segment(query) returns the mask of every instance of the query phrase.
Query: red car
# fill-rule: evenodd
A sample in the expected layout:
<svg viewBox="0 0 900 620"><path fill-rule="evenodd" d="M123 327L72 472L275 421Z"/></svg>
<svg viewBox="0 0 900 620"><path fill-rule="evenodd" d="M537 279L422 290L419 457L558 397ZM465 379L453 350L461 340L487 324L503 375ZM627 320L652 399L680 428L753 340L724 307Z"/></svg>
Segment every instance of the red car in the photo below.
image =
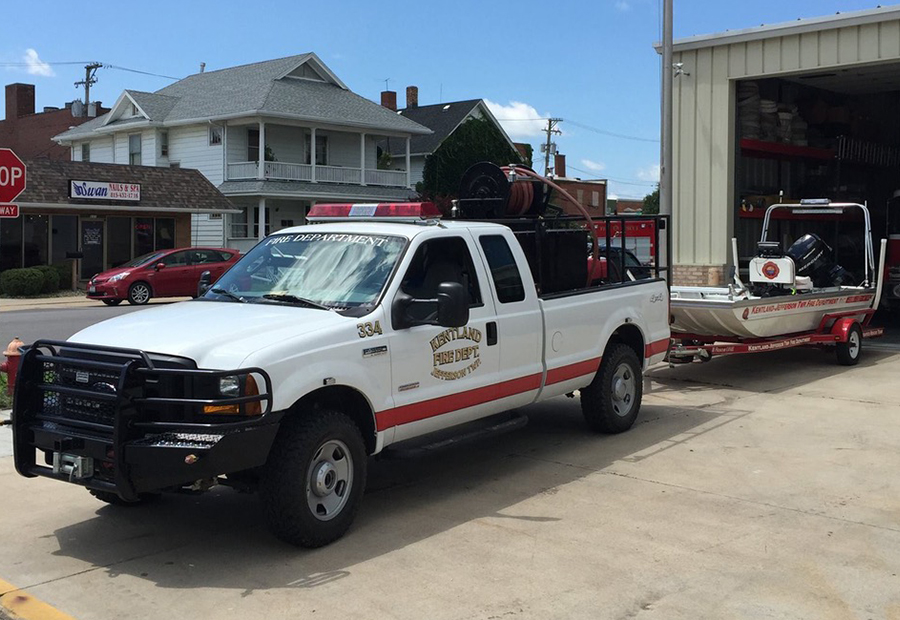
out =
<svg viewBox="0 0 900 620"><path fill-rule="evenodd" d="M110 306L117 305L126 299L133 305L144 305L153 297L196 296L199 279L204 271L210 271L214 282L240 258L240 253L235 249L192 247L158 251L136 258L125 264L96 275L88 282L87 298L101 301Z"/></svg>

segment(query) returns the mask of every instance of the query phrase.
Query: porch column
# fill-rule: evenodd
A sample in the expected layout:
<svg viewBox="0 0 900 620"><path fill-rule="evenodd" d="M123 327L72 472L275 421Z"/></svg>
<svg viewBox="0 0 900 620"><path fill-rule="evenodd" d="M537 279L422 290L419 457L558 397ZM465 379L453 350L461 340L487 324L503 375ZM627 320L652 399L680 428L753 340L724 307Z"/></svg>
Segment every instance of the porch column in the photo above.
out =
<svg viewBox="0 0 900 620"><path fill-rule="evenodd" d="M410 157L410 138L408 135L405 140L405 161L406 179L406 183L407 187L411 187Z"/></svg>
<svg viewBox="0 0 900 620"><path fill-rule="evenodd" d="M265 232L267 220L266 207L266 198L262 196L259 200L257 212L258 239L261 240L265 238Z"/></svg>
<svg viewBox="0 0 900 620"><path fill-rule="evenodd" d="M227 119L223 123L223 139L222 143L223 149L223 179L227 181L228 179L228 159L227 155L228 151L227 138L228 134L228 130Z"/></svg>
<svg viewBox="0 0 900 620"><path fill-rule="evenodd" d="M311 173L311 182L316 183L316 128L312 126L311 130L310 151Z"/></svg>
<svg viewBox="0 0 900 620"><path fill-rule="evenodd" d="M360 137L360 185L366 185L365 172L365 140L366 134L361 132Z"/></svg>
<svg viewBox="0 0 900 620"><path fill-rule="evenodd" d="M258 165L258 180L265 180L265 122L261 120L259 122L259 142ZM261 209L264 205L264 198L261 202Z"/></svg>

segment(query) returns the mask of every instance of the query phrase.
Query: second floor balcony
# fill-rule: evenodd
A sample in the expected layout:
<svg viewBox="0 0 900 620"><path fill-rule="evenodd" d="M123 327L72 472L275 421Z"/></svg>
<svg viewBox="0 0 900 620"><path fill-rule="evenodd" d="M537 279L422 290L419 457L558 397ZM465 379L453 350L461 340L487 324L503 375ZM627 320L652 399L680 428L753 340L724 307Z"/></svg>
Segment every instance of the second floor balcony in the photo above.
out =
<svg viewBox="0 0 900 620"><path fill-rule="evenodd" d="M253 124L227 127L226 140L226 180L269 180L397 187L409 187L408 157L392 157L381 152L375 144L381 136L359 132L345 132L258 122ZM406 138L394 137L399 150L406 146ZM265 157L260 162L259 153Z"/></svg>

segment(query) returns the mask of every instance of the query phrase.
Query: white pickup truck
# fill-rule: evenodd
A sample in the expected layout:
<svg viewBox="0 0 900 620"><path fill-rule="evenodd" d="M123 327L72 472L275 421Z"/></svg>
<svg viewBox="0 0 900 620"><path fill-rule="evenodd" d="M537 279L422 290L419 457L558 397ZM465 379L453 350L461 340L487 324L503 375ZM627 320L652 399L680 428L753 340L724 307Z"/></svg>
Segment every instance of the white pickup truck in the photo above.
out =
<svg viewBox="0 0 900 620"><path fill-rule="evenodd" d="M23 354L13 417L16 468L24 477L45 476L85 486L104 502L136 504L169 489L204 489L216 483L259 489L271 529L281 539L310 548L326 544L344 535L360 505L366 482L367 460L389 446L578 390L588 427L612 434L631 428L641 405L643 368L664 358L669 338L668 286L656 267L636 276L608 277L615 269L588 268L584 231L563 227L554 247L546 221L540 224L545 242L504 224L440 219L429 202L396 205L317 205L309 217L322 223L281 230L262 241L196 300L124 315L87 328L65 342L37 341ZM569 253L550 253L555 246L570 248Z"/></svg>

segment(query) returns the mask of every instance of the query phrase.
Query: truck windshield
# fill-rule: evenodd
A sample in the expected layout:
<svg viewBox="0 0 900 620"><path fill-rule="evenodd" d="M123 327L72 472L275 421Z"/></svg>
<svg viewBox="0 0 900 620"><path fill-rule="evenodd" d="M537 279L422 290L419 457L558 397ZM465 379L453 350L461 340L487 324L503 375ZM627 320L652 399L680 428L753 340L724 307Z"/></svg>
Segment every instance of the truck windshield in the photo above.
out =
<svg viewBox="0 0 900 620"><path fill-rule="evenodd" d="M408 241L399 237L366 234L306 232L271 236L256 246L217 281L204 297L210 299L255 301L275 303L296 303L300 305L318 305L339 310L373 305L377 300Z"/></svg>

